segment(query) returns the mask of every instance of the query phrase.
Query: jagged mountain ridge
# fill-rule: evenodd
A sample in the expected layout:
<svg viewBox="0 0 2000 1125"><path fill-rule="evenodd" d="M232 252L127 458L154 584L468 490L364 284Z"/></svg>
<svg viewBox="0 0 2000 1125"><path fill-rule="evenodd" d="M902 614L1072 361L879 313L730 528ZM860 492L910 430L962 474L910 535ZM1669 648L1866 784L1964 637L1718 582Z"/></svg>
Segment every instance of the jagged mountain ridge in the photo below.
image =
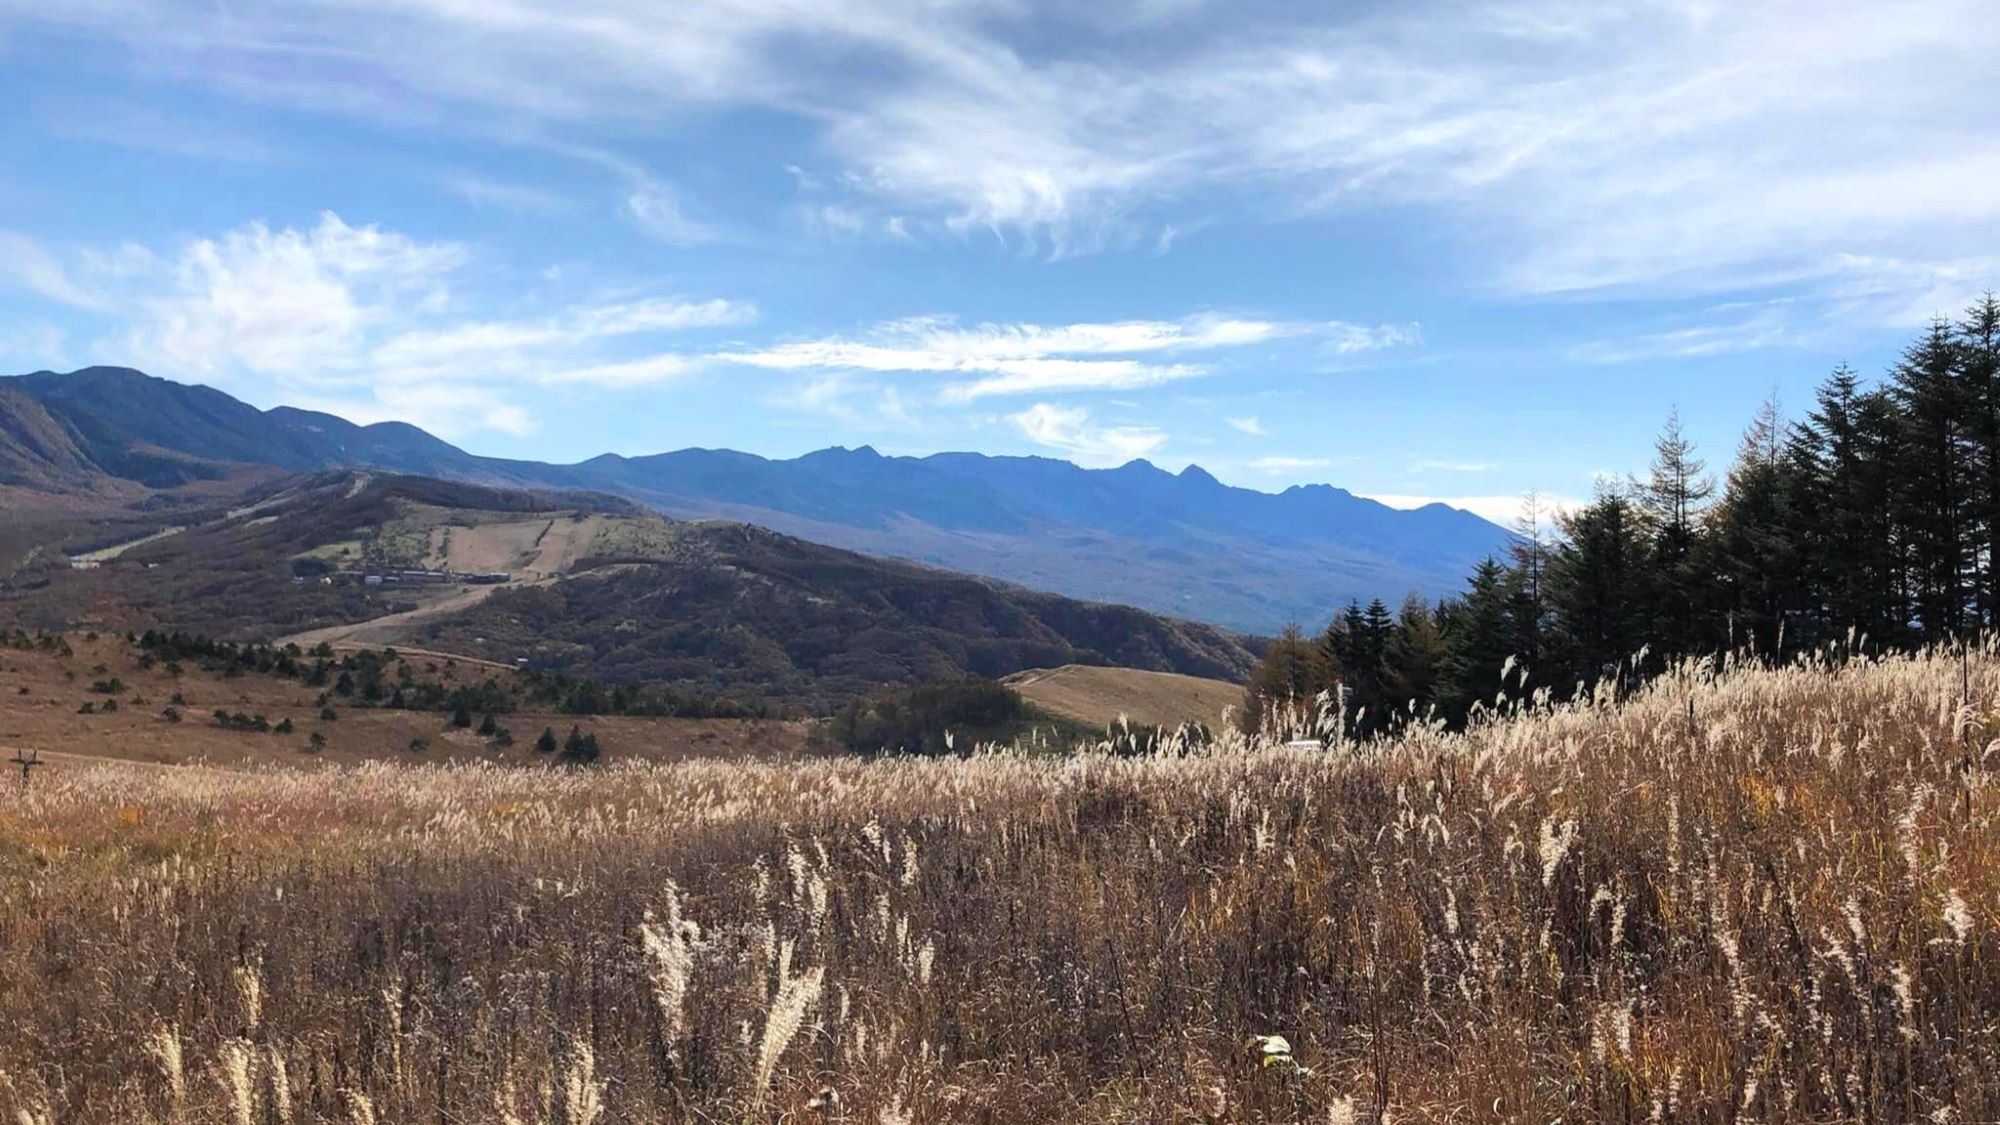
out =
<svg viewBox="0 0 2000 1125"><path fill-rule="evenodd" d="M1110 470L1088 470L1058 459L955 453L889 458L868 447L828 449L781 461L729 450L691 449L640 457L605 455L570 466L475 456L406 423L358 425L333 415L287 407L260 410L211 388L180 384L127 369L102 367L0 379L0 387L36 400L88 462L44 475L79 480L90 471L162 488L185 482L233 462L301 469L366 467L513 487L592 489L617 493L679 518L731 518L834 546L985 575L1078 598L1118 602L1252 632L1272 632L1290 620L1321 621L1348 598L1395 598L1414 590L1434 597L1456 589L1473 562L1504 545L1504 532L1476 516L1438 504L1403 512L1326 485L1296 486L1275 494L1228 486L1196 466L1173 475L1141 460Z"/></svg>

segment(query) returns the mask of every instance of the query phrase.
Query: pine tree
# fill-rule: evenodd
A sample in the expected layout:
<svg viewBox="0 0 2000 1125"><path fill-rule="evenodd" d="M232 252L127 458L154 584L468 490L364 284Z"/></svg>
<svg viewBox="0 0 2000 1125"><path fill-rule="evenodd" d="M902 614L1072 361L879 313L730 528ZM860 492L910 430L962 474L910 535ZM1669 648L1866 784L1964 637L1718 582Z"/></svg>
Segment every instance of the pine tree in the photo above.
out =
<svg viewBox="0 0 2000 1125"><path fill-rule="evenodd" d="M1548 601L1567 648L1564 664L1567 674L1586 684L1617 673L1623 662L1645 644L1644 634L1647 549L1640 515L1625 494L1607 486L1591 503L1564 519L1565 540L1552 555L1548 575Z"/></svg>
<svg viewBox="0 0 2000 1125"><path fill-rule="evenodd" d="M545 728L534 744L535 751L544 754L554 753L558 748L558 741L551 728Z"/></svg>
<svg viewBox="0 0 2000 1125"><path fill-rule="evenodd" d="M595 733L585 734L574 726L564 745L562 756L564 761L572 765L587 765L595 763L600 755L600 749Z"/></svg>
<svg viewBox="0 0 2000 1125"><path fill-rule="evenodd" d="M1890 392L1902 418L1895 480L1898 484L1895 510L1901 513L1915 614L1927 636L1933 639L1958 634L1964 627L1969 600L1967 580L1974 541L1972 522L1973 481L1967 388L1959 377L1957 349L1951 326L1939 319L1921 340L1909 349L1892 373Z"/></svg>
<svg viewBox="0 0 2000 1125"><path fill-rule="evenodd" d="M2000 623L2000 299L1989 293L1967 310L1957 326L1958 357L1965 396L1969 400L1972 453L1971 514L1976 536L1975 598L1977 615L1973 624L1992 627Z"/></svg>
<svg viewBox="0 0 2000 1125"><path fill-rule="evenodd" d="M1430 607L1420 595L1410 594L1403 603L1386 649L1384 694L1387 706L1398 713L1423 715L1438 702L1438 690L1446 655L1444 638Z"/></svg>
<svg viewBox="0 0 2000 1125"><path fill-rule="evenodd" d="M1898 493L1895 480L1904 428L1894 402L1883 392L1861 390L1859 376L1842 364L1817 392L1816 409L1794 431L1789 459L1795 486L1793 501L1809 613L1818 620L1814 639L1844 643L1849 635L1893 646L1903 643L1910 614L1904 588L1904 538L1895 515Z"/></svg>
<svg viewBox="0 0 2000 1125"><path fill-rule="evenodd" d="M1793 477L1781 438L1784 426L1775 400L1767 400L1744 434L1737 460L1729 472L1724 497L1715 509L1711 527L1718 611L1723 614L1731 646L1753 645L1756 651L1778 657L1784 641L1798 642L1801 638L1783 636L1791 615L1804 599L1792 508Z"/></svg>
<svg viewBox="0 0 2000 1125"><path fill-rule="evenodd" d="M1709 640L1702 636L1703 596L1707 590L1701 523L1706 503L1715 487L1675 411L1671 413L1657 441L1649 479L1637 487L1638 504L1650 535L1646 595L1651 608L1655 645L1666 654L1689 653Z"/></svg>
<svg viewBox="0 0 2000 1125"><path fill-rule="evenodd" d="M1513 576L1498 560L1490 557L1476 565L1465 594L1442 610L1445 648L1444 679L1446 687L1441 694L1449 718L1461 721L1475 705L1493 706L1506 687L1501 672L1517 654L1512 650L1516 635L1511 609L1514 601Z"/></svg>

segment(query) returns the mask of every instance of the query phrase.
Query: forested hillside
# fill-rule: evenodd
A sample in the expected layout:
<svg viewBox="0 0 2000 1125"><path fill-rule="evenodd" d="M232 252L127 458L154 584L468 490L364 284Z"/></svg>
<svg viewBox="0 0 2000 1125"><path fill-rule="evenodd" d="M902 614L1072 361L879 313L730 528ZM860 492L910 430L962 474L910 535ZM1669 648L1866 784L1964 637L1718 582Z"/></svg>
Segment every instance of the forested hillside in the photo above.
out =
<svg viewBox="0 0 2000 1125"><path fill-rule="evenodd" d="M1481 562L1459 595L1435 605L1411 598L1393 612L1384 601L1350 605L1316 638L1292 629L1272 647L1250 690L1249 723L1336 686L1343 689L1353 729L1377 731L1415 713L1461 722L1474 707L1547 690L1561 699L1605 678L1614 689L1655 673L1678 656L1742 651L1773 659L1830 646L1843 653L1878 653L1972 635L2000 624L2000 301L1989 295L1954 322L1934 322L1874 384L1844 365L1826 378L1804 416L1789 420L1770 402L1749 422L1733 461L1718 482L1674 418L1669 418L1644 477L1603 481L1583 508L1551 520L1529 503L1508 555Z"/></svg>
<svg viewBox="0 0 2000 1125"><path fill-rule="evenodd" d="M742 524L676 524L672 549L643 559L617 560L549 585L503 589L475 607L428 624L415 637L427 647L505 659L524 654L535 667L564 668L623 683L667 683L692 691L801 702L823 711L883 685L1004 675L1032 668L1078 663L1168 671L1241 681L1256 660L1245 639L1213 627L1159 617L1130 607L1082 602L964 575L827 548Z"/></svg>

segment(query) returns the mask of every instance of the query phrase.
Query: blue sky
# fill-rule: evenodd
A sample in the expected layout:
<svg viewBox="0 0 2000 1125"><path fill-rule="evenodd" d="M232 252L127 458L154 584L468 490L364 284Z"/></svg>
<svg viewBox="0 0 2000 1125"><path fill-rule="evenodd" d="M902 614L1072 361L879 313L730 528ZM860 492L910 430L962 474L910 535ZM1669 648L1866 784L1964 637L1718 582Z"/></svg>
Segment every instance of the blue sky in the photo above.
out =
<svg viewBox="0 0 2000 1125"><path fill-rule="evenodd" d="M289 403L421 424L477 452L551 460L713 445L787 456L832 444L1054 455L1097 466L1140 456L1259 488L1321 480L1404 504L1435 497L1503 517L1524 490L1580 498L1598 472L1636 470L1675 405L1719 468L1760 399L1774 392L1795 411L1836 361L1878 374L1917 326L2000 284L2000 27L1975 0L1883 4L1632 2L1313 4L1204 0L1049 5L1031 0L344 0L340 3L133 3L122 0L0 1L0 371L115 363L221 388L261 406Z"/></svg>

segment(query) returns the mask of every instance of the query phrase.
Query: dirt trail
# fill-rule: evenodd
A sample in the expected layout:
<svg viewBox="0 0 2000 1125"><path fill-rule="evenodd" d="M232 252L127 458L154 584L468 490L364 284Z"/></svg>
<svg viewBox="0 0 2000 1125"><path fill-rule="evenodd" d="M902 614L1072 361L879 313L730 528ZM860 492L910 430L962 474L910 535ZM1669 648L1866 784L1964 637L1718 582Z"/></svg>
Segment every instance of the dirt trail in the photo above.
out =
<svg viewBox="0 0 2000 1125"><path fill-rule="evenodd" d="M107 547L70 556L71 562L105 562L116 558L133 548L160 540L185 531L185 526L168 526L153 533Z"/></svg>
<svg viewBox="0 0 2000 1125"><path fill-rule="evenodd" d="M417 608L357 622L314 629L278 639L278 645L292 643L308 649L324 642L335 647L350 646L373 646L394 642L399 631L406 627L472 607L502 588L539 584L534 582L472 586Z"/></svg>

